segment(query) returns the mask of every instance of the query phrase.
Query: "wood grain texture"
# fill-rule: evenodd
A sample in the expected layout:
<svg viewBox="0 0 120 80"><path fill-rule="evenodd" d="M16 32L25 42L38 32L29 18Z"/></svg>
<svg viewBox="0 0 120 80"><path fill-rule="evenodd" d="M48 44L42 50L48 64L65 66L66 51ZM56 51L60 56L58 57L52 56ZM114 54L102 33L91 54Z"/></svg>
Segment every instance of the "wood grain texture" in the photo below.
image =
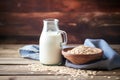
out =
<svg viewBox="0 0 120 80"><path fill-rule="evenodd" d="M57 18L60 20L59 24L59 28L66 31L68 34L68 43L83 43L86 38L102 38L106 40L110 43L120 43L120 13L118 12L114 13L102 12L98 12L84 13L78 12L74 13L74 12L69 13L59 12L47 12L41 13L43 12L35 13L11 13L3 12L5 13L0 13L0 23L1 21L0 28L0 37L1 35L0 43L38 43L39 41L39 37L41 33L43 26L43 22L42 20L46 18L53 18L51 17Z"/></svg>
<svg viewBox="0 0 120 80"><path fill-rule="evenodd" d="M61 1L57 0L43 0L45 1L41 0L20 0L18 1L14 0L8 1L10 0L1 0L0 3L0 10L4 12L39 12L43 11L41 12L57 11L67 12L70 11L68 12L77 11L84 12L99 11L107 11L109 12L118 10L116 11L120 11L120 7L119 4L120 6L119 0L99 0L101 1L95 0L59 0Z"/></svg>
<svg viewBox="0 0 120 80"><path fill-rule="evenodd" d="M86 38L102 38L106 40L110 43L120 43L120 38L119 40L120 34L120 6L119 0L99 0L101 1L95 0L48 0L10 0L12 1L6 0L0 0L0 43L26 43L32 44L33 43L39 43L39 37L41 33L43 25L43 19L48 18L57 18L60 20L59 25L60 29L65 30L68 34L68 43L83 43Z"/></svg>
<svg viewBox="0 0 120 80"><path fill-rule="evenodd" d="M23 79L28 80L54 80L58 79L56 80L75 80L73 79L78 80L102 80L100 79L105 80L119 80L120 78L120 69L117 69L109 71L98 71L94 70L92 71L96 71L96 75L92 75L92 74L88 76L81 76L74 78L76 77L71 77L68 72L68 74L55 74L54 72L46 71L31 71L28 67L29 64L40 64L39 61L38 61L27 59L20 58L20 56L17 56L12 58L12 56L17 55L15 54L19 55L18 50L20 48L24 46L25 46L25 44L17 45L8 44L10 45L1 44L3 45L0 45L0 54L6 55L9 55L7 56L1 57L0 55L0 80L25 80ZM112 48L118 50L119 54L120 52L120 45L111 45ZM10 55L8 54L12 54L10 59ZM75 44L73 45L77 45L79 44ZM4 51L4 54L3 53Z"/></svg>
<svg viewBox="0 0 120 80"><path fill-rule="evenodd" d="M101 76L96 76L92 78L91 77L85 78L82 77L81 79L81 77L76 79L74 78L69 77L71 76L46 76L48 77L44 76L0 76L0 79L3 80L34 80L32 79L37 80L57 80L55 79L60 80L69 80L67 79L71 80L75 80L73 79L78 80L87 80L85 79L90 80L94 80L92 79L97 80L119 80L119 75L118 77L114 76L113 76L109 78L109 75L108 77L106 76L107 77Z"/></svg>

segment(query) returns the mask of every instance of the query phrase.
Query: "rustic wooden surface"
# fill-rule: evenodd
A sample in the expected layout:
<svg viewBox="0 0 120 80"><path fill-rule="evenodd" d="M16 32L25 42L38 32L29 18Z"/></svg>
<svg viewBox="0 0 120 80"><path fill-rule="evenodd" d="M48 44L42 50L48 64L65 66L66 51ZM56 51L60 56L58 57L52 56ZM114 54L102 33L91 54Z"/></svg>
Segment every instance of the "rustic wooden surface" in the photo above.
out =
<svg viewBox="0 0 120 80"><path fill-rule="evenodd" d="M78 44L79 43L83 43L85 38L102 38L106 40L110 43L120 43L120 4L119 0L72 0L24 0L0 0L0 43L38 43L39 36L41 33L43 25L42 20L46 18L58 18L60 21L59 25L60 29L65 30L68 34L68 43L74 43Z"/></svg>
<svg viewBox="0 0 120 80"><path fill-rule="evenodd" d="M48 75L49 71L47 72L43 72L37 71L33 72L29 70L26 66L30 65L28 64L34 64L32 63L39 64L40 64L39 61L32 60L28 59L21 58L18 51L20 47L22 47L25 45L14 45L16 44L12 45L8 44L4 45L5 44L1 45L0 46L0 80L120 80L120 69L116 69L111 71L99 71L96 75L91 78L90 76L86 77L78 77L75 79L68 75L61 75L63 74L56 75L53 73L54 74L49 74ZM120 53L120 45L111 45L113 49L114 49Z"/></svg>

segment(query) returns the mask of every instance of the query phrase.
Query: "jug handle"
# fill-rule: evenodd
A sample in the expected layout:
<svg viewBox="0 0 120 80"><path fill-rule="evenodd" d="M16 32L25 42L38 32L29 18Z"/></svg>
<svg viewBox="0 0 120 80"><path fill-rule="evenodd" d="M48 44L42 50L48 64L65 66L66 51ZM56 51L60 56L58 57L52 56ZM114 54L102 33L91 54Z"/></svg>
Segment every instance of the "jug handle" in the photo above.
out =
<svg viewBox="0 0 120 80"><path fill-rule="evenodd" d="M61 42L61 47L67 44L67 33L65 31L61 30L59 30L59 33L61 33L63 40L62 44Z"/></svg>

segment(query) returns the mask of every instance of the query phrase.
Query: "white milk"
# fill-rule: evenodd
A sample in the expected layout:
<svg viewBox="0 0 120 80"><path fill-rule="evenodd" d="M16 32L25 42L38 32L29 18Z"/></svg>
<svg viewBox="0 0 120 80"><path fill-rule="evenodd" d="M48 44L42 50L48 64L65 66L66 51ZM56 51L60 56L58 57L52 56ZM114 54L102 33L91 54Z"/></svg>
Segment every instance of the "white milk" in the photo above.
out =
<svg viewBox="0 0 120 80"><path fill-rule="evenodd" d="M40 56L40 61L42 64L51 65L57 65L61 63L62 62L61 53L61 48L62 38L61 34L56 31L47 31L49 32L44 32L41 34L40 41L40 54L39 58Z"/></svg>

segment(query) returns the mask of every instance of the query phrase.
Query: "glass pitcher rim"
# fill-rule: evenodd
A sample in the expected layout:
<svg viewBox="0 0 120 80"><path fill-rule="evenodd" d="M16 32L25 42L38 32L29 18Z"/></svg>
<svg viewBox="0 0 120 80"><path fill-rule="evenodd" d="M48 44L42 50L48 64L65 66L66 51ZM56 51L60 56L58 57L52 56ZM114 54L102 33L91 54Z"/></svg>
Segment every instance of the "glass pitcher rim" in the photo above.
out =
<svg viewBox="0 0 120 80"><path fill-rule="evenodd" d="M47 22L45 21L51 22L55 21L56 22L60 21L59 20L55 18L49 18L42 20L44 21Z"/></svg>

